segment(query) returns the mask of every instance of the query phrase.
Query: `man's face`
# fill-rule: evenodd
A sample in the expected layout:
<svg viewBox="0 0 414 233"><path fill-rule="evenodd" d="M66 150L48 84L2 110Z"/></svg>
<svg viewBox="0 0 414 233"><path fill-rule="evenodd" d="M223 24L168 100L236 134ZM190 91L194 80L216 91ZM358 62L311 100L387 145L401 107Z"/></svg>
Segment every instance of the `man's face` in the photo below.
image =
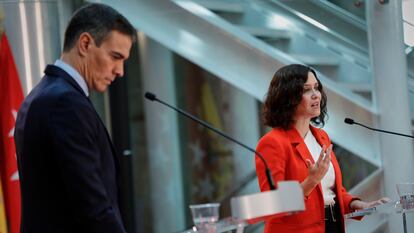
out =
<svg viewBox="0 0 414 233"><path fill-rule="evenodd" d="M128 58L132 43L130 36L121 33L113 30L101 44L98 48L95 43L92 44L86 58L85 77L89 90L94 90L100 92L104 92L111 83L118 77L122 77L124 73L123 67L124 65L124 61Z"/></svg>

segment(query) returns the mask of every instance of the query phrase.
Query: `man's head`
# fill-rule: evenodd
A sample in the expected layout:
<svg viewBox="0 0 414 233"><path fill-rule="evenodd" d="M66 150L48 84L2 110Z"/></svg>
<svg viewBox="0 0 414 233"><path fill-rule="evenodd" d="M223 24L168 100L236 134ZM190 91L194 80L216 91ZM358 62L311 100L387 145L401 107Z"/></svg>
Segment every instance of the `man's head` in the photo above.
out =
<svg viewBox="0 0 414 233"><path fill-rule="evenodd" d="M109 84L117 77L123 76L123 65L125 60L129 57L129 53L132 43L136 41L136 31L126 18L111 7L101 4L88 4L75 12L66 29L62 59L74 67L84 78L88 86L89 90L95 90L100 92L105 91Z"/></svg>

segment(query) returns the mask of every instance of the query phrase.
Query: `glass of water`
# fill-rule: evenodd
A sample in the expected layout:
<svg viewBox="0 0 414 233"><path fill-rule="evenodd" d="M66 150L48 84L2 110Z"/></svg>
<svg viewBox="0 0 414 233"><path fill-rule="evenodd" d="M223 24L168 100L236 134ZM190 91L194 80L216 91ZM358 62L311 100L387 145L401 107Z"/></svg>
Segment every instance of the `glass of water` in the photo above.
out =
<svg viewBox="0 0 414 233"><path fill-rule="evenodd" d="M401 206L404 210L407 210L414 209L414 183L400 183L396 185L397 189L397 192L400 198L400 200L399 202Z"/></svg>
<svg viewBox="0 0 414 233"><path fill-rule="evenodd" d="M189 206L191 210L193 222L198 229L202 229L207 227L207 226L217 222L219 218L219 208L220 204L218 203L207 203L205 204L201 204L191 205Z"/></svg>

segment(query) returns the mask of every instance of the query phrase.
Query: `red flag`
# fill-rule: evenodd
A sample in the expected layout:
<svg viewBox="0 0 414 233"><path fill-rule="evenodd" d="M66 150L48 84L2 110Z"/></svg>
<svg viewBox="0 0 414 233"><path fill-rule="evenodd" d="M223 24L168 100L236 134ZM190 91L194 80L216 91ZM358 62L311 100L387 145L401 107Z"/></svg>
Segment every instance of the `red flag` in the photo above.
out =
<svg viewBox="0 0 414 233"><path fill-rule="evenodd" d="M0 174L3 187L3 191L9 230L9 233L19 233L20 225L20 187L17 166L16 154L14 142L14 128L17 112L23 100L23 95L17 71L6 35L5 33L1 36L0 51L0 131L1 135L0 140Z"/></svg>

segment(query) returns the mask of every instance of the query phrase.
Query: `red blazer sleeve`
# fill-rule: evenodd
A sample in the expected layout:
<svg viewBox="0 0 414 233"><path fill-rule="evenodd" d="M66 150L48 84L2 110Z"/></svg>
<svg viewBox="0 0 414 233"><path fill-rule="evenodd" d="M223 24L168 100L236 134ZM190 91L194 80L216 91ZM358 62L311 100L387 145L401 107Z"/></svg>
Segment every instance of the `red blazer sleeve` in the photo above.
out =
<svg viewBox="0 0 414 233"><path fill-rule="evenodd" d="M353 212L354 210L350 208L350 203L355 200L360 200L360 198L356 197L353 196L348 193L342 185L340 192L342 193L342 194L344 205L344 211L345 215L347 213Z"/></svg>
<svg viewBox="0 0 414 233"><path fill-rule="evenodd" d="M261 138L256 149L263 157L267 163L271 171L272 177L276 186L278 181L285 180L285 174L287 155L284 151L280 142L277 138L269 134L267 134ZM256 167L256 171L261 191L266 191L270 189L268 182L266 177L265 166L262 160L256 155L255 161Z"/></svg>

